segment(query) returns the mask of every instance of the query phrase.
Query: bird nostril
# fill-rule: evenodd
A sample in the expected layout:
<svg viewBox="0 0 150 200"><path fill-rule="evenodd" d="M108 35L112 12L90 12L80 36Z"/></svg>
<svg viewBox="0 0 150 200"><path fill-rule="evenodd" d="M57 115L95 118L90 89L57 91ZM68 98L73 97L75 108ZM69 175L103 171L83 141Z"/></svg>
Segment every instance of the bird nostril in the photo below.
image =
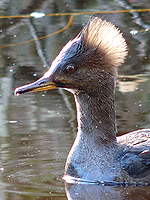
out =
<svg viewBox="0 0 150 200"><path fill-rule="evenodd" d="M44 81L40 81L42 82L38 83L39 86L45 84L47 82Z"/></svg>

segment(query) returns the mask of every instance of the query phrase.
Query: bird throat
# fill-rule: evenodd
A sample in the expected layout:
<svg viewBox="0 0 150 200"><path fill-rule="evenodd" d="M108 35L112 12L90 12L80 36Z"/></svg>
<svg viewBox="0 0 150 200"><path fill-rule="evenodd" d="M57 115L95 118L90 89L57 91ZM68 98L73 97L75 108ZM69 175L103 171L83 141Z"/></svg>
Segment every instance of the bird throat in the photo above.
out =
<svg viewBox="0 0 150 200"><path fill-rule="evenodd" d="M112 92L106 93L108 92L102 93L104 92L97 92L97 94L93 96L88 95L87 93L79 92L75 94L74 93L76 105L77 111L78 131L78 134L86 135L86 137L88 136L97 143L105 143L116 142L116 129L115 116L114 95L114 89L112 89Z"/></svg>

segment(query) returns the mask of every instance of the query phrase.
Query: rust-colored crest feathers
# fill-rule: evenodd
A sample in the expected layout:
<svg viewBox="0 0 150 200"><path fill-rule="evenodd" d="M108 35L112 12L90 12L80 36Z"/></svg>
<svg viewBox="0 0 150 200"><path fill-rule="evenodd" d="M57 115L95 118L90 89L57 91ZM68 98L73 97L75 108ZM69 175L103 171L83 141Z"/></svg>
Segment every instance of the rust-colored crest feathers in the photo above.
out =
<svg viewBox="0 0 150 200"><path fill-rule="evenodd" d="M120 65L124 62L124 60L127 55L127 45L125 40L120 32L121 31L112 24L112 23L105 21L102 20L97 17L96 17L92 19L88 23L83 30L84 40L84 46L87 48L97 49L97 50L99 53L100 59L104 65L107 65L108 61L109 63L109 64L116 67Z"/></svg>

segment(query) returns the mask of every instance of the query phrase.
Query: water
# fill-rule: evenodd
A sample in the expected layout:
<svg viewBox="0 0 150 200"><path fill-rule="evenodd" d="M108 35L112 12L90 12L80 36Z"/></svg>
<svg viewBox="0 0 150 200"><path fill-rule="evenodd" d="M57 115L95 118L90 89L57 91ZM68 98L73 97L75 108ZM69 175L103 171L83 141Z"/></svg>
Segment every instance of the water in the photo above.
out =
<svg viewBox="0 0 150 200"><path fill-rule="evenodd" d="M48 97L52 100L47 103L48 99L43 97L40 93L39 97L38 108L36 99L38 95L20 96L16 98L12 95L12 101L9 107L10 116L8 113L9 121L5 123L7 132L8 135L1 137L1 146L2 148L1 153L2 171L1 175L2 187L2 191L9 196L9 199L14 198L15 194L18 199L22 199L24 195L28 199L34 196L40 199L46 196L56 200L58 196L65 197L64 186L62 179L66 157L69 150L68 141L71 137L71 128L67 125L70 118L70 113L65 107L58 94L55 92ZM49 109L46 108L49 104ZM20 101L20 106L18 103Z"/></svg>
<svg viewBox="0 0 150 200"><path fill-rule="evenodd" d="M82 28L82 24L87 22L90 15L80 15L74 17L72 25L63 32L39 41L16 45L17 44L50 34L61 29L67 25L70 17L61 16L57 17L25 18L20 18L0 19L0 46L14 45L0 49L0 137L0 146L1 150L0 165L0 200L15 199L21 200L28 199L38 199L42 200L57 199L105 199L149 199L150 195L150 187L108 187L96 185L66 185L67 191L66 194L64 181L62 180L66 158L76 135L76 112L73 98L71 94L62 90L55 90L44 92L21 95L17 97L12 94L16 87L32 82L39 78L45 72L52 61L66 42L74 37ZM118 130L118 135L142 128L150 128L150 61L149 54L150 50L149 43L150 34L149 31L138 33L134 36L129 33L132 29L140 31L149 27L149 13L143 11L142 15L137 13L131 14L127 13L105 14L98 15L102 18L111 21L119 27L124 34L130 49L128 57L125 64L120 68L116 86L116 114ZM36 11L46 14L58 12L71 12L109 10L119 10L127 6L124 1L87 1L80 3L77 1L68 2L58 1L52 3L49 1L39 1L39 3L30 5L30 1L22 1L18 4L16 0L6 1L4 0L0 2L0 15L10 15L29 14ZM130 4L130 8L150 7L149 1L142 5L136 4Z"/></svg>

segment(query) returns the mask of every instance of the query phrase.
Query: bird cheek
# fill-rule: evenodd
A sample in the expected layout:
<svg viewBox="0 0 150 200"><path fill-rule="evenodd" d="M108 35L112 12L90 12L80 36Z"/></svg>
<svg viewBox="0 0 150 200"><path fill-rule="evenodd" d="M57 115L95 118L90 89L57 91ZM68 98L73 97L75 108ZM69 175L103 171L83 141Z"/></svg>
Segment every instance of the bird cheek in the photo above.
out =
<svg viewBox="0 0 150 200"><path fill-rule="evenodd" d="M64 84L67 84L67 86L70 82L71 81L66 78L68 77L60 76L56 76L58 77L54 78L54 81L57 82Z"/></svg>

